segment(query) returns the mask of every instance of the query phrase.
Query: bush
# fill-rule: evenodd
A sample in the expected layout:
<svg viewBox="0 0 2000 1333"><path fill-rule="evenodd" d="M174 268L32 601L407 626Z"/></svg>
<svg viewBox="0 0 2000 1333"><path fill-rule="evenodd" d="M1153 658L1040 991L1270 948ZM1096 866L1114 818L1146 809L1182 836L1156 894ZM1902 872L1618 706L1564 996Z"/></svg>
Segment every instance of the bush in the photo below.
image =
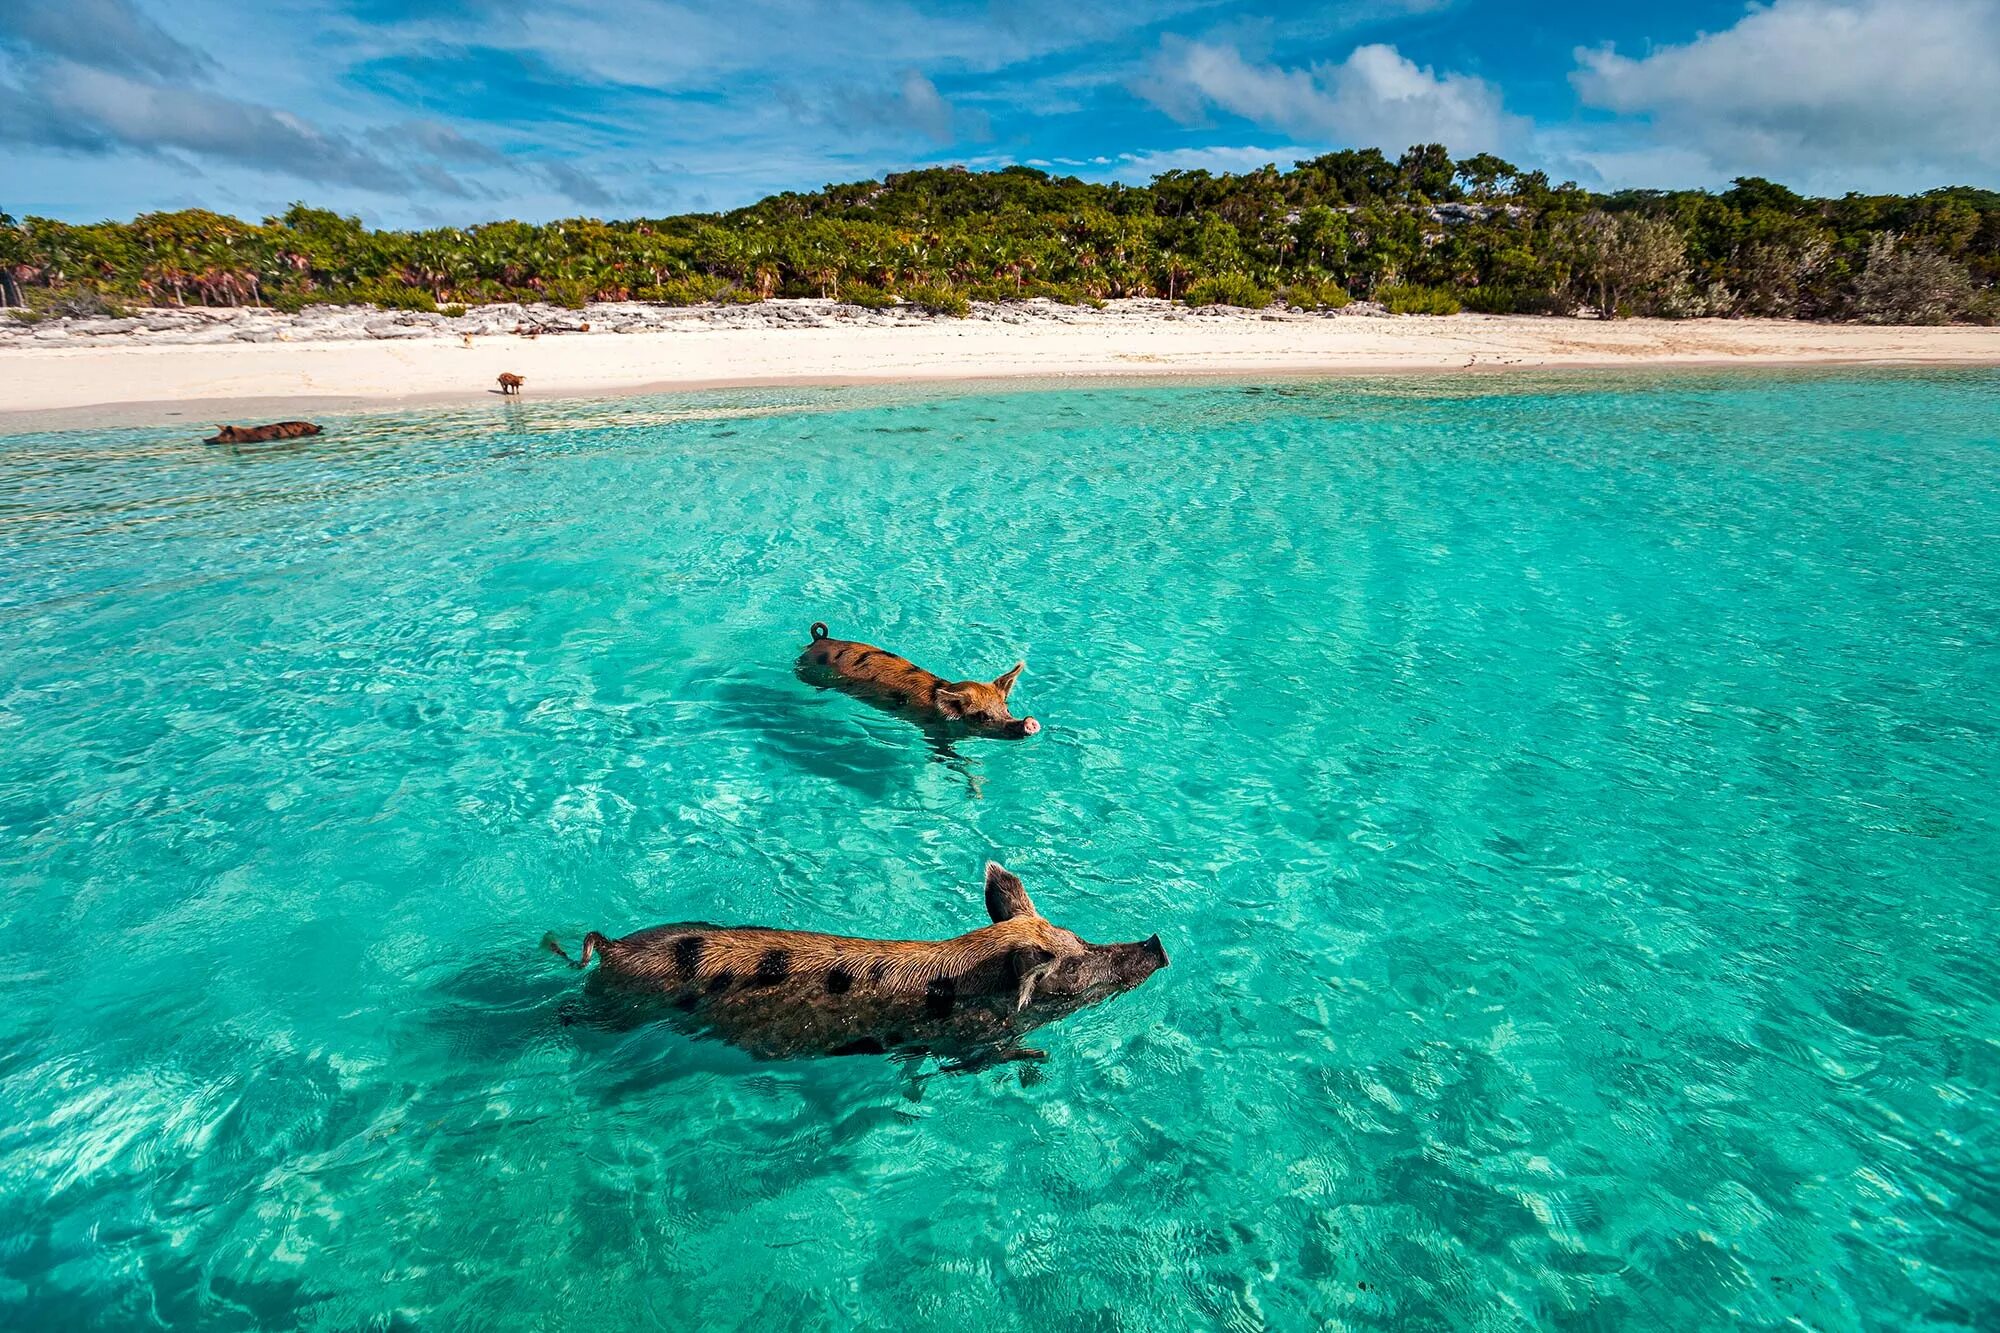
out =
<svg viewBox="0 0 2000 1333"><path fill-rule="evenodd" d="M467 312L466 306L459 304L451 304L440 308L439 313L448 318L456 318L464 316Z"/></svg>
<svg viewBox="0 0 2000 1333"><path fill-rule="evenodd" d="M1652 313L1660 318L1679 319L1712 317L1732 313L1739 303L1737 295L1721 283L1698 284L1684 279L1658 295L1653 304Z"/></svg>
<svg viewBox="0 0 2000 1333"><path fill-rule="evenodd" d="M1615 214L1593 211L1558 225L1554 235L1556 250L1570 264L1573 289L1605 319L1654 310L1665 297L1682 289L1689 271L1685 234L1675 220L1629 212Z"/></svg>
<svg viewBox="0 0 2000 1333"><path fill-rule="evenodd" d="M965 294L949 288L927 284L916 284L903 289L900 294L909 304L926 313L962 319L970 314L971 302Z"/></svg>
<svg viewBox="0 0 2000 1333"><path fill-rule="evenodd" d="M877 287L858 283L845 286L840 291L839 298L841 302L869 309L882 309L895 306L897 302L893 296Z"/></svg>
<svg viewBox="0 0 2000 1333"><path fill-rule="evenodd" d="M294 291L283 291L272 296L269 301L271 308L282 314L297 314L304 310L314 299L314 294Z"/></svg>
<svg viewBox="0 0 2000 1333"><path fill-rule="evenodd" d="M1574 315L1577 306L1574 299L1545 289L1501 286L1477 286L1458 294L1464 309L1487 314L1514 314L1569 317Z"/></svg>
<svg viewBox="0 0 2000 1333"><path fill-rule="evenodd" d="M639 299L680 307L723 301L732 289L726 280L707 275L697 274L670 280L655 287L640 288Z"/></svg>
<svg viewBox="0 0 2000 1333"><path fill-rule="evenodd" d="M593 285L585 281L573 279L560 279L547 284L544 298L551 303L567 309L579 310L585 307L594 293Z"/></svg>
<svg viewBox="0 0 2000 1333"><path fill-rule="evenodd" d="M1101 308L1103 303L1100 299L1077 284L1071 283L1055 283L1035 280L1025 283L1017 296L1011 293L1004 299L1044 299L1067 305L1083 305Z"/></svg>
<svg viewBox="0 0 2000 1333"><path fill-rule="evenodd" d="M1399 283L1386 286L1378 290L1375 297L1391 314L1450 315L1459 313L1462 307L1456 295L1447 289L1414 284Z"/></svg>
<svg viewBox="0 0 2000 1333"><path fill-rule="evenodd" d="M1261 309L1271 304L1272 294L1246 276L1239 274L1229 274L1200 279L1188 287L1184 299L1187 306L1196 307L1222 305L1253 309Z"/></svg>
<svg viewBox="0 0 2000 1333"><path fill-rule="evenodd" d="M1351 303L1352 297L1341 284L1331 281L1300 281L1282 288L1279 295L1285 305L1300 310L1337 310Z"/></svg>
<svg viewBox="0 0 2000 1333"><path fill-rule="evenodd" d="M1889 234L1880 234L1871 242L1866 267L1855 283L1855 308L1865 322L1903 324L1938 324L1948 322L1970 303L1973 293L1970 277L1965 267L1926 247L1901 243Z"/></svg>
<svg viewBox="0 0 2000 1333"><path fill-rule="evenodd" d="M104 317L122 318L128 313L124 307L110 300L97 287L67 286L29 290L26 294L28 305L39 318L81 318Z"/></svg>
<svg viewBox="0 0 2000 1333"><path fill-rule="evenodd" d="M435 312L437 308L435 299L429 291L390 282L381 282L339 294L341 304L372 304L386 310L424 312Z"/></svg>

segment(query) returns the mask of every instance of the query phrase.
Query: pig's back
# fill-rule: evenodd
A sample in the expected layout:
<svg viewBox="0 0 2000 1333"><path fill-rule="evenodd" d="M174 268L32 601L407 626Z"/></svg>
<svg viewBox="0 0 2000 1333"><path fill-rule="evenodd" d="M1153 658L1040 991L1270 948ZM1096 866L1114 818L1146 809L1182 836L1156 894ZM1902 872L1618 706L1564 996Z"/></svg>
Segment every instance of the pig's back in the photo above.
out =
<svg viewBox="0 0 2000 1333"><path fill-rule="evenodd" d="M798 659L800 670L838 684L870 693L892 703L923 708L935 708L935 692L943 679L904 658L869 644L825 638L811 643Z"/></svg>
<svg viewBox="0 0 2000 1333"><path fill-rule="evenodd" d="M1007 934L992 927L947 941L896 941L757 927L726 927L692 922L651 927L598 945L600 967L593 980L621 995L663 1004L681 1025L715 1036L765 1059L809 1055L961 1050L1004 1040L1013 1029L1012 984L1003 985L1004 955L996 949L966 946L977 936Z"/></svg>

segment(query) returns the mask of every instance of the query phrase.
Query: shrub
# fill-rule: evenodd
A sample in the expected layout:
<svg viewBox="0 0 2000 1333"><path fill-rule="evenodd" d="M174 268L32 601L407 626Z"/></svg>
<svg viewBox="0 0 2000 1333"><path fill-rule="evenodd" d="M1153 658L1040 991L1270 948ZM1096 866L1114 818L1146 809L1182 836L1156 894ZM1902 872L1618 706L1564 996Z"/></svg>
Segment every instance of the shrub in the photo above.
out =
<svg viewBox="0 0 2000 1333"><path fill-rule="evenodd" d="M1416 284L1397 283L1385 286L1376 292L1376 299L1392 314L1451 315L1459 313L1462 307L1456 295L1447 289Z"/></svg>
<svg viewBox="0 0 2000 1333"><path fill-rule="evenodd" d="M1577 302L1572 298L1540 288L1481 285L1458 293L1463 307L1476 312L1494 314L1520 314L1546 316L1572 316L1575 312Z"/></svg>
<svg viewBox="0 0 2000 1333"><path fill-rule="evenodd" d="M1712 317L1733 312L1739 304L1738 296L1726 286L1718 282L1699 284L1683 279L1658 295L1653 304L1652 313L1665 319L1678 319Z"/></svg>
<svg viewBox="0 0 2000 1333"><path fill-rule="evenodd" d="M349 304L373 304L386 310L425 312L435 312L437 308L436 300L428 290L384 282L363 287L357 294L359 300L349 300Z"/></svg>
<svg viewBox="0 0 2000 1333"><path fill-rule="evenodd" d="M314 299L314 294L294 291L282 291L272 296L269 301L271 308L283 314L298 314Z"/></svg>
<svg viewBox="0 0 2000 1333"><path fill-rule="evenodd" d="M1278 294L1286 306L1303 310L1333 310L1342 308L1351 303L1352 297L1341 284L1331 281L1301 281L1285 286Z"/></svg>
<svg viewBox="0 0 2000 1333"><path fill-rule="evenodd" d="M1200 279L1188 287L1184 299L1187 305L1196 307L1222 305L1253 309L1262 309L1270 304L1273 295L1246 276L1239 274L1228 274Z"/></svg>
<svg viewBox="0 0 2000 1333"><path fill-rule="evenodd" d="M840 290L839 299L844 303L868 309L884 309L898 304L893 296L877 287L858 283L845 286Z"/></svg>
<svg viewBox="0 0 2000 1333"><path fill-rule="evenodd" d="M1573 287L1604 319L1654 307L1660 300L1681 287L1688 273L1686 238L1679 224L1669 218L1654 218L1631 212L1612 214L1596 210L1561 224L1555 231L1556 249L1570 263Z"/></svg>
<svg viewBox="0 0 2000 1333"><path fill-rule="evenodd" d="M545 299L551 303L567 309L578 310L585 308L594 293L593 285L587 281L572 279L560 279L547 284Z"/></svg>
<svg viewBox="0 0 2000 1333"><path fill-rule="evenodd" d="M459 304L453 304L440 307L439 313L448 318L456 318L464 316L467 312L466 306Z"/></svg>
<svg viewBox="0 0 2000 1333"><path fill-rule="evenodd" d="M1018 296L1009 292L1007 299L1029 299L1040 298L1067 305L1085 305L1101 307L1103 302L1076 283L1056 283L1032 280L1024 284Z"/></svg>
<svg viewBox="0 0 2000 1333"><path fill-rule="evenodd" d="M965 294L949 288L927 284L916 284L901 290L902 298L916 308L926 313L962 319L970 314L970 301Z"/></svg>
<svg viewBox="0 0 2000 1333"><path fill-rule="evenodd" d="M128 313L124 307L110 300L96 287L66 285L52 288L32 289L27 293L28 306L40 317L66 318L123 317Z"/></svg>
<svg viewBox="0 0 2000 1333"><path fill-rule="evenodd" d="M1870 323L1935 324L1947 322L1965 308L1973 296L1971 280L1965 267L1926 247L1902 243L1888 234L1879 234L1870 244L1866 267L1855 283L1855 306L1862 319Z"/></svg>
<svg viewBox="0 0 2000 1333"><path fill-rule="evenodd" d="M639 298L671 306L691 306L724 299L731 286L726 280L707 275L698 274L672 279L655 287L641 288Z"/></svg>

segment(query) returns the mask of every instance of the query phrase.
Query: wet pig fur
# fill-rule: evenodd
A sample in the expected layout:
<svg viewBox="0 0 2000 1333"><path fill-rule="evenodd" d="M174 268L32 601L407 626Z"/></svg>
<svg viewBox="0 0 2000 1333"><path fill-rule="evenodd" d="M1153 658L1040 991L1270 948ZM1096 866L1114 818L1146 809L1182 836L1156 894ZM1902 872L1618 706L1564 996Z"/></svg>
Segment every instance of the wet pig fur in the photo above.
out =
<svg viewBox="0 0 2000 1333"><path fill-rule="evenodd" d="M985 893L991 924L939 941L876 940L800 931L687 923L658 926L614 939L586 933L576 967L599 963L586 982L586 995L603 1004L664 1018L767 1059L863 1054L928 1055L973 1065L1042 1055L1018 1044L1026 1032L1141 984L1168 961L1157 935L1139 943L1091 944L1042 918L1019 879L996 864L987 865ZM547 947L564 953L552 935Z"/></svg>
<svg viewBox="0 0 2000 1333"><path fill-rule="evenodd" d="M1040 723L1032 718L1014 718L1009 711L1009 696L1025 665L1020 662L992 681L948 681L892 653L869 644L831 638L824 622L811 626L811 641L797 659L798 674L811 683L828 685L931 724L958 724L984 735L1011 738L1029 737L1040 731Z"/></svg>
<svg viewBox="0 0 2000 1333"><path fill-rule="evenodd" d="M316 424L302 421L288 421L250 427L241 427L233 425L218 425L216 435L208 438L203 442L210 444L235 444L258 443L314 436L322 433L322 428Z"/></svg>

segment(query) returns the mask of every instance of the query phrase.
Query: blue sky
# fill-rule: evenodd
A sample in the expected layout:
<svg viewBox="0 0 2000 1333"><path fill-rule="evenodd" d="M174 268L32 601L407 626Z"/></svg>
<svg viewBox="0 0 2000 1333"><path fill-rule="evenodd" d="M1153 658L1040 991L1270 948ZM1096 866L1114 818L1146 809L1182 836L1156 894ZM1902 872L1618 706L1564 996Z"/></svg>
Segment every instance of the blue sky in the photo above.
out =
<svg viewBox="0 0 2000 1333"><path fill-rule="evenodd" d="M1210 0L989 0L985 3L828 0L0 0L0 209L83 221L200 204L254 218L302 198L388 225L459 224L493 217L628 216L732 207L765 195L920 165L1028 163L1093 179L1144 181L1167 167L1247 168L1339 148L1443 141L1458 155L1487 150L1590 186L1720 186L1737 174L1765 174L1812 192L1921 189L1955 182L2000 188L2000 0L1624 0L1348 0L1286 5Z"/></svg>

